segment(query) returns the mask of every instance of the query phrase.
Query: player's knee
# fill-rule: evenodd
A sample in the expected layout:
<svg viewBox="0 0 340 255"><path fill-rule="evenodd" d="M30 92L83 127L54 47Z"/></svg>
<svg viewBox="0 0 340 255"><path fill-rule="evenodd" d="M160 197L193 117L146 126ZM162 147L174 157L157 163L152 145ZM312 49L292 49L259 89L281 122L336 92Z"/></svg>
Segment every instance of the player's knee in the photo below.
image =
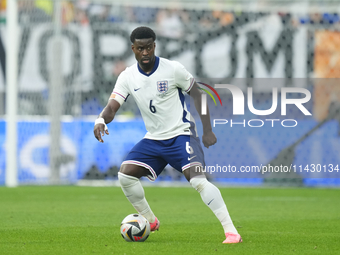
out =
<svg viewBox="0 0 340 255"><path fill-rule="evenodd" d="M188 168L184 170L183 169L183 173L187 180L190 182L191 179L194 178L198 177L202 178L205 177L204 173L202 171L201 167L191 167L189 168Z"/></svg>
<svg viewBox="0 0 340 255"><path fill-rule="evenodd" d="M138 181L139 183L139 179L133 176L128 175L120 172L118 172L118 178L121 186L123 187L127 187L135 185Z"/></svg>
<svg viewBox="0 0 340 255"><path fill-rule="evenodd" d="M150 173L149 170L143 167L137 165L131 164L122 164L119 172L129 176L135 177L137 178L141 178L142 176L146 176Z"/></svg>
<svg viewBox="0 0 340 255"><path fill-rule="evenodd" d="M190 179L190 183L193 188L194 188L200 193L208 183L208 181L205 176L200 175Z"/></svg>

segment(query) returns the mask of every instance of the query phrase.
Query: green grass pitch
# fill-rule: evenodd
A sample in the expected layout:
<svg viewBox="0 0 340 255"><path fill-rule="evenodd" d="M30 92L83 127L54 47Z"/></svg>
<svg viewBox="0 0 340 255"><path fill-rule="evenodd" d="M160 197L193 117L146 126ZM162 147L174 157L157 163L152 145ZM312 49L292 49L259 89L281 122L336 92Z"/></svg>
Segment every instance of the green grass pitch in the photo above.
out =
<svg viewBox="0 0 340 255"><path fill-rule="evenodd" d="M204 205L198 193L193 188L169 188L151 187L145 188L146 195L152 209L161 222L160 230L154 233L143 243L128 243L121 237L119 229L121 220L127 215L136 212L118 187L78 187L74 186L56 187L42 186L44 187L29 186L16 188L0 187L0 254L197 254L340 254L340 189L276 188L220 188L235 225L245 241L240 244L222 244L224 236L222 227L208 207Z"/></svg>

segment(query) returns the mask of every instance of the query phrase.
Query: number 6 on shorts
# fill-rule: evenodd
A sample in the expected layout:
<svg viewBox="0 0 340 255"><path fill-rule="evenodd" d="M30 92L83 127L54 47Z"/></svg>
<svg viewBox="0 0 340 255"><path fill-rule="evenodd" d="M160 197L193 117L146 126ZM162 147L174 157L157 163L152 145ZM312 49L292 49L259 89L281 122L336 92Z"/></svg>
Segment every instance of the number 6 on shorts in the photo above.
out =
<svg viewBox="0 0 340 255"><path fill-rule="evenodd" d="M194 152L193 148L190 146L188 140L186 143L186 150L188 154L193 154Z"/></svg>

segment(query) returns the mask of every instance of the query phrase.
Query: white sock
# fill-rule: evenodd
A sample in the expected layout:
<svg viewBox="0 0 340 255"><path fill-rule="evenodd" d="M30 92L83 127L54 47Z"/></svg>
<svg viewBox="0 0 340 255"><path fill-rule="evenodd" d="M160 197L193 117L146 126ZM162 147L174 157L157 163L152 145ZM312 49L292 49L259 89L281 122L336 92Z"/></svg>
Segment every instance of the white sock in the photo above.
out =
<svg viewBox="0 0 340 255"><path fill-rule="evenodd" d="M226 206L219 190L216 186L211 183L204 177L198 176L190 179L190 183L200 194L203 201L214 213L221 223L224 229L224 232L231 232L237 234L239 234L235 227L231 219Z"/></svg>
<svg viewBox="0 0 340 255"><path fill-rule="evenodd" d="M124 174L120 172L118 172L118 178L122 189L125 195L130 202L137 211L139 213L145 217L152 224L155 220L155 216L147 202L145 198L144 191L144 190L138 178Z"/></svg>

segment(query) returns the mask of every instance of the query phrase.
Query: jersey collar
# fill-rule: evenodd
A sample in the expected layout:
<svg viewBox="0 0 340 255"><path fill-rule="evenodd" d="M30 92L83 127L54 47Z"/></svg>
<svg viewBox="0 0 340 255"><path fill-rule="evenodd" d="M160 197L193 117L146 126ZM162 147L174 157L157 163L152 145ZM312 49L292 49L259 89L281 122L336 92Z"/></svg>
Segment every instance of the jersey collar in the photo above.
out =
<svg viewBox="0 0 340 255"><path fill-rule="evenodd" d="M140 67L138 63L137 64L138 69L140 73L144 75L149 77L151 75L156 71L159 65L159 57L155 56L155 61L154 66L152 70L149 74L145 73Z"/></svg>

